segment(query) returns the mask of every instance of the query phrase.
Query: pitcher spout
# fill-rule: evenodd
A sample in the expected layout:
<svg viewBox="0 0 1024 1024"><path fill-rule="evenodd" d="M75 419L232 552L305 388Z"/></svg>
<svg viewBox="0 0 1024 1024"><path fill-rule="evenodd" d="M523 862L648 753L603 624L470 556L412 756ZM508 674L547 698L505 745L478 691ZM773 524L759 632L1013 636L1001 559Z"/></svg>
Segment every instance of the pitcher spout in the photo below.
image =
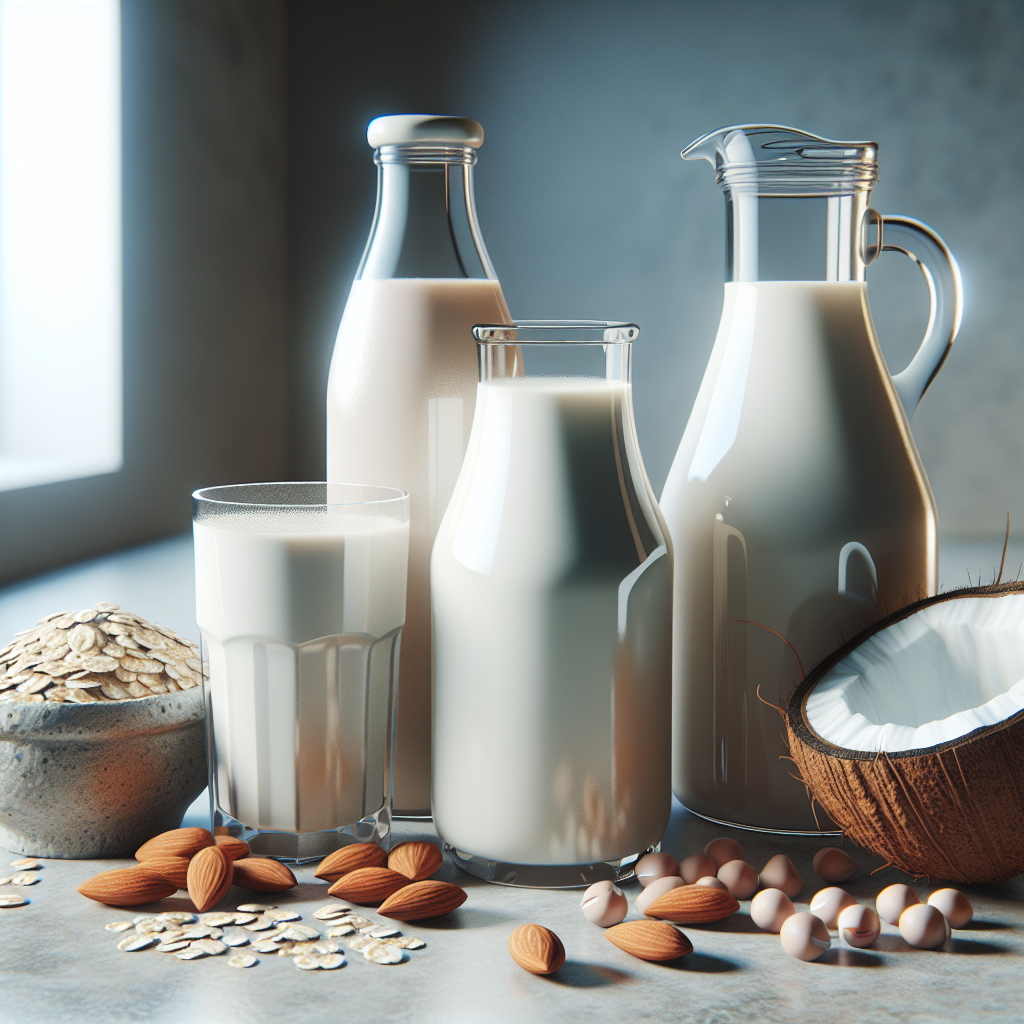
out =
<svg viewBox="0 0 1024 1024"><path fill-rule="evenodd" d="M706 159L714 166L718 183L724 188L749 194L802 196L813 195L835 196L870 190L878 180L877 144L873 142L836 141L782 125L752 124L719 128L697 139L681 152L683 160Z"/></svg>

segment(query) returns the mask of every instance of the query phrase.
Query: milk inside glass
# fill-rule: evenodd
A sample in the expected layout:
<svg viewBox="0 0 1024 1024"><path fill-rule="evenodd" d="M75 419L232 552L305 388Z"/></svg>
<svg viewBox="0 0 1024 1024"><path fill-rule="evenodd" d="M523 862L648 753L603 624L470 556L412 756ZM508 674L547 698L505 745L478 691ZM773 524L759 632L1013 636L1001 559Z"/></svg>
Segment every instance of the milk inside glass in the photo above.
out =
<svg viewBox="0 0 1024 1024"><path fill-rule="evenodd" d="M476 400L477 354L471 330L475 323L506 323L510 317L497 279L394 278L355 280L344 314L330 369L327 400L327 477L337 481L373 481L407 490L410 495L410 532L408 598L402 644L401 677L395 762L395 800L397 808L429 814L431 719L430 553L434 538L454 489L469 439Z"/></svg>
<svg viewBox="0 0 1024 1024"><path fill-rule="evenodd" d="M512 377L487 380L478 385L476 418L465 464L434 546L431 565L435 665L433 795L434 822L446 842L469 855L524 864L566 864L611 860L659 842L669 815L669 698L672 565L636 447L626 382L582 377Z"/></svg>
<svg viewBox="0 0 1024 1024"><path fill-rule="evenodd" d="M336 829L377 812L387 801L394 668L405 610L405 562L409 526L339 507L227 513L194 525L198 620L208 666L208 710L212 717L217 807L250 828L305 833Z"/></svg>
<svg viewBox="0 0 1024 1024"><path fill-rule="evenodd" d="M937 519L934 499L872 325L864 281L763 281L726 283L723 317L709 364L660 502L675 545L674 715L676 735L673 768L673 790L686 807L712 818L761 828L812 830L831 824L819 809L816 820L804 786L793 777L778 706L785 706L801 676L796 657L774 630L793 645L806 672L864 627L909 602L934 592L937 584Z"/></svg>

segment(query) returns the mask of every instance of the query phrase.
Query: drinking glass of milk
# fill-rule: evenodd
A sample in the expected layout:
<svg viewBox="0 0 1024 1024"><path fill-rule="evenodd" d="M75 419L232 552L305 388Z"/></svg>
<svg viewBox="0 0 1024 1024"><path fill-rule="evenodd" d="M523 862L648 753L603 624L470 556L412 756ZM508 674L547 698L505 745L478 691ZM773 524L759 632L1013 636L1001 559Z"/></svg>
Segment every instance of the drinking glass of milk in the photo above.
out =
<svg viewBox="0 0 1024 1024"><path fill-rule="evenodd" d="M212 818L215 830L242 838L257 853L301 861L315 859L350 842L386 842L390 832L393 743L400 638L405 615L409 527L408 493L394 488L334 483L257 483L201 489L193 494L197 619L201 634Z"/></svg>
<svg viewBox="0 0 1024 1024"><path fill-rule="evenodd" d="M432 806L435 824L456 863L472 874L504 884L568 887L627 877L637 856L658 845L670 814L672 548L641 460L634 426L630 379L631 347L640 330L631 323L524 321L511 326L478 326L479 384L467 456L433 548L431 564L434 670Z"/></svg>

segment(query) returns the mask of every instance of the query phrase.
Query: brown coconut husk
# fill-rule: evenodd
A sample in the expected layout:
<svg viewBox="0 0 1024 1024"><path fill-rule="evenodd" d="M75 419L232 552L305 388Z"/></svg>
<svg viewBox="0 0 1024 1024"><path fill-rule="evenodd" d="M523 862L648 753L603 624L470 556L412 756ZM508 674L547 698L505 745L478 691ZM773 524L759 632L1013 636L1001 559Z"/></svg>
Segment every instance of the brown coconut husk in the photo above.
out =
<svg viewBox="0 0 1024 1024"><path fill-rule="evenodd" d="M790 752L812 796L852 840L911 875L970 883L1000 882L1024 872L1024 710L999 724L982 728L936 747L890 753L846 750L826 742L808 725L806 699L823 676L839 661L879 631L932 605L965 598L995 598L1024 592L1024 582L959 589L913 603L868 627L815 668L799 685L788 704L787 718Z"/></svg>

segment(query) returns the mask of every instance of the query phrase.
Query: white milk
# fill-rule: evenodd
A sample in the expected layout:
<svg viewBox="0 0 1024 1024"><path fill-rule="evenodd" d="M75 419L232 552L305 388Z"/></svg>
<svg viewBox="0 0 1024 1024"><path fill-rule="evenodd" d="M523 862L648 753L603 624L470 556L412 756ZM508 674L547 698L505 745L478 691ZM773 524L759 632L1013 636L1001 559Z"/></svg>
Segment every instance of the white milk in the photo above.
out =
<svg viewBox="0 0 1024 1024"><path fill-rule="evenodd" d="M638 458L625 384L585 378L513 378L488 381L479 385L477 418L462 474L437 538L431 559L435 672L433 810L438 832L459 850L487 858L526 864L582 863L622 857L659 841L669 816L671 561Z"/></svg>
<svg viewBox="0 0 1024 1024"><path fill-rule="evenodd" d="M709 365L660 502L675 546L674 717L673 788L684 805L709 817L757 827L799 830L817 828L803 784L791 777L780 714L759 699L784 706L800 678L796 660L782 640L742 619L775 629L793 643L807 671L871 621L937 589L937 522L934 501L907 422L875 337L864 282L763 282L726 284L722 322Z"/></svg>
<svg viewBox="0 0 1024 1024"><path fill-rule="evenodd" d="M381 519L331 509L328 514L311 509L278 515L232 513L194 525L198 620L209 665L209 692L216 749L218 806L247 826L300 833L334 829L357 821L381 808L386 795L391 700L391 665L404 617L406 524L381 524Z"/></svg>
<svg viewBox="0 0 1024 1024"><path fill-rule="evenodd" d="M477 323L506 323L511 320L497 280L393 279L355 281L345 310L331 366L327 402L327 480L399 487L410 493L410 534L408 598L402 648L394 795L395 809L428 811L430 799L431 674L429 568L431 546L457 480L472 424L478 375L477 348L470 329Z"/></svg>

